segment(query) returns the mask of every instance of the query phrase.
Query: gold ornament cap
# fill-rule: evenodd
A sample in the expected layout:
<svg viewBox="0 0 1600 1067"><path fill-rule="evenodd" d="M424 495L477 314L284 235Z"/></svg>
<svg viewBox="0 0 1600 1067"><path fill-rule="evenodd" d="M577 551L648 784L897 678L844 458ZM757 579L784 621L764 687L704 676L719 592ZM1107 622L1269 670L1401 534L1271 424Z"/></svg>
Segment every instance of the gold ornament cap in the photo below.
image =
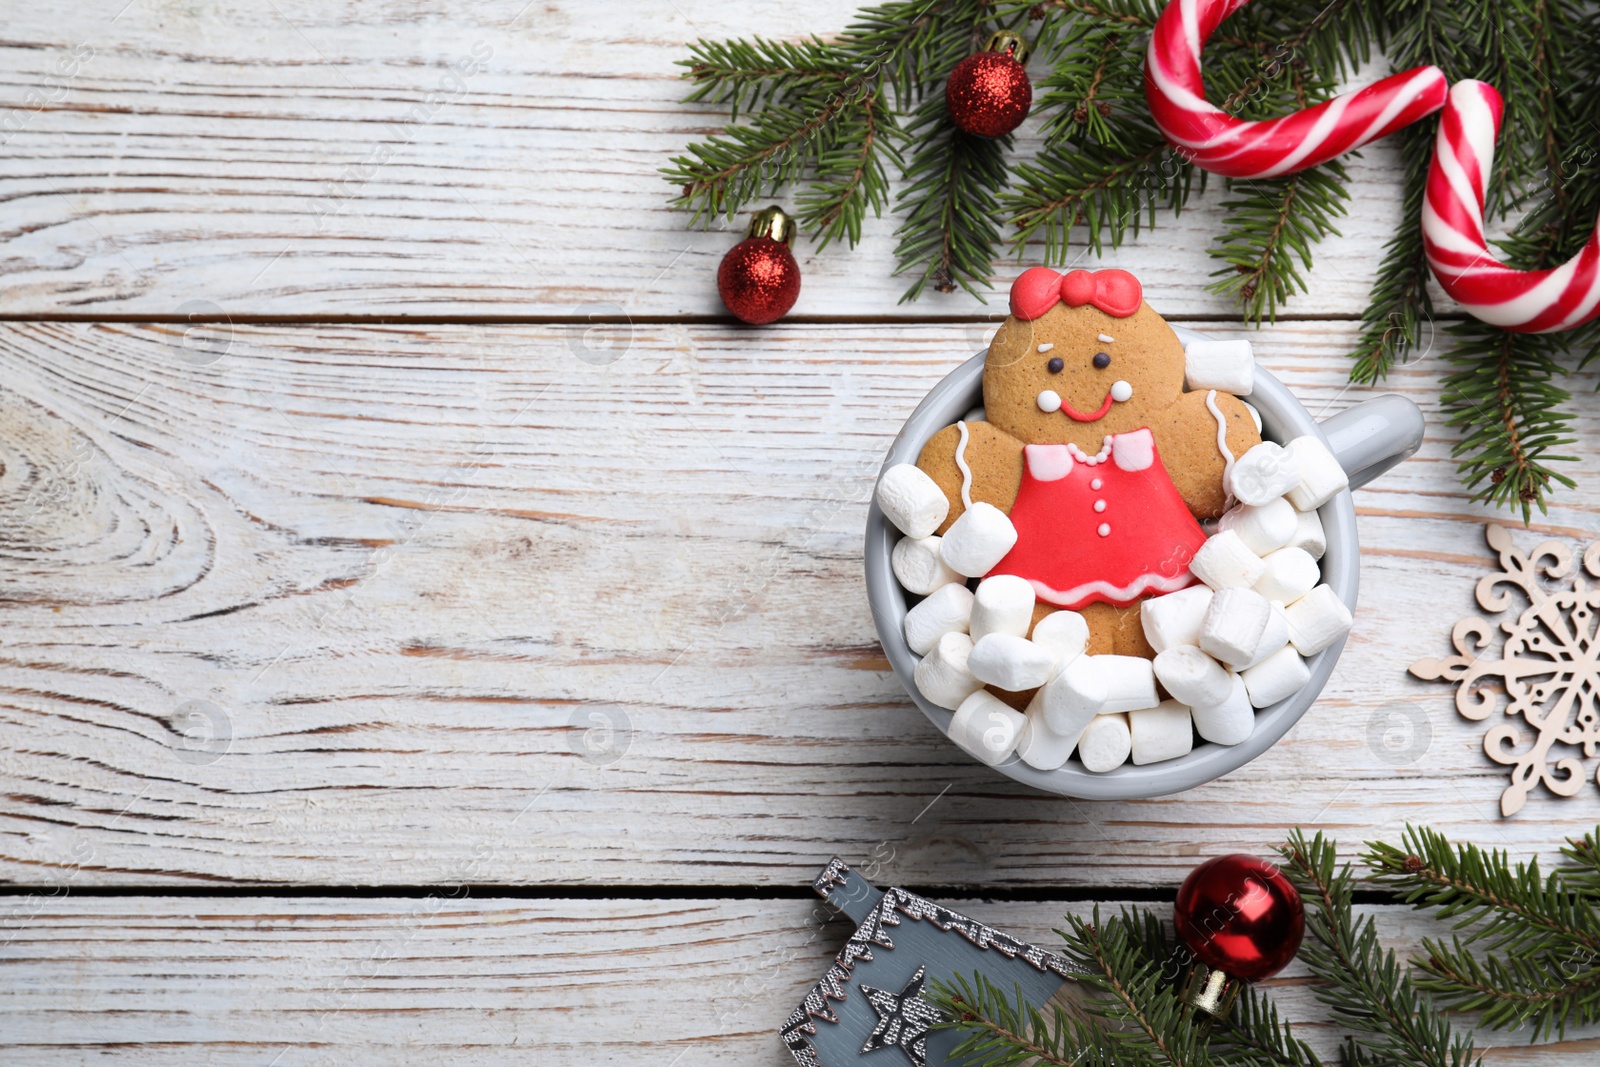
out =
<svg viewBox="0 0 1600 1067"><path fill-rule="evenodd" d="M778 206L773 205L755 214L748 228L748 237L752 238L765 236L784 244L789 244L792 240L795 230L795 220Z"/></svg>
<svg viewBox="0 0 1600 1067"><path fill-rule="evenodd" d="M1030 53L1028 45L1020 35L1008 30L993 32L982 50L988 52L1006 52L1019 64L1025 64Z"/></svg>
<svg viewBox="0 0 1600 1067"><path fill-rule="evenodd" d="M1192 965L1180 994L1184 1016L1193 1017L1196 1025L1206 1029L1215 1021L1226 1020L1243 990L1243 981L1197 961Z"/></svg>

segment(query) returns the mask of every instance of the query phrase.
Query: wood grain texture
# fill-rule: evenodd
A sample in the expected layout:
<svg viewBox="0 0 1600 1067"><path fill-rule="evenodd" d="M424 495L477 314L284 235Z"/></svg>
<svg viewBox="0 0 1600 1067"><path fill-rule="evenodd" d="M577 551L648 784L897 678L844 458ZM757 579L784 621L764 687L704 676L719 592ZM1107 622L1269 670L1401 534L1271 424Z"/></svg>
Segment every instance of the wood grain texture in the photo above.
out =
<svg viewBox="0 0 1600 1067"><path fill-rule="evenodd" d="M602 15L578 0L500 0L474 5L390 0L236 0L200 6L175 0L88 0L10 12L0 53L0 196L5 202L0 313L192 316L724 316L711 278L748 219L702 232L666 204L671 190L658 173L671 156L725 124L725 111L683 104L676 62L696 37L797 36L843 29L858 3L625 4ZM868 220L859 249L799 247L806 282L793 318L971 316L995 311L964 294L930 294L915 305L897 305L906 280L892 278L895 217ZM1307 295L1287 310L1308 316L1346 316L1363 308L1381 247L1400 220L1395 150L1381 143L1350 163L1352 213L1318 249ZM1213 263L1204 251L1220 231L1222 185L1216 181L1205 199L1114 256L1114 264L1139 272L1153 301L1171 313L1229 315L1231 304L1202 290ZM1033 154L1038 116L1020 134L1018 155ZM1009 258L996 267L1003 285L1021 268Z"/></svg>
<svg viewBox="0 0 1600 1067"><path fill-rule="evenodd" d="M1265 848L1296 823L1326 828L1350 845L1416 821L1526 856L1597 820L1593 787L1564 802L1537 795L1514 821L1495 816L1504 774L1480 753L1481 727L1455 715L1449 689L1407 677L1413 659L1441 653L1488 560L1481 524L1493 514L1465 503L1436 414L1441 364L1432 354L1399 371L1391 384L1430 412L1423 453L1359 493L1364 599L1350 645L1317 707L1271 752L1231 777L1173 798L1104 805L1034 795L973 764L933 731L908 702L878 649L860 580L860 541L871 480L893 433L924 392L984 340L978 326L778 326L758 334L717 326L253 326L185 335L172 325L36 324L0 326L0 628L0 878L30 885L247 883L372 884L523 884L803 885L833 852L880 858L884 880L908 884L1172 886L1200 855ZM1344 381L1349 325L1296 322L1258 337L1259 355L1320 415L1361 399ZM1562 494L1539 532L1594 538L1596 411L1579 415L1579 490Z"/></svg>
<svg viewBox="0 0 1600 1067"><path fill-rule="evenodd" d="M777 1040L777 1027L822 973L850 930L819 902L726 900L519 901L444 895L410 900L284 899L272 901L163 898L8 900L11 910L32 909L0 926L0 968L9 994L0 1000L0 1054L11 1067L114 1063L319 1067L354 1063L520 1065L738 1064L742 1067L786 1067L794 1062ZM1528 1067L1591 1061L1600 1051L1600 1028L1587 1028L1551 1044L1529 1047L1525 1033L1484 1034L1489 1067ZM1268 983L1280 1010L1331 1064L1338 1040L1301 964ZM1049 948L1063 913L1087 914L1089 904L948 902L963 911ZM1438 930L1401 907L1373 907L1382 943L1405 956Z"/></svg>

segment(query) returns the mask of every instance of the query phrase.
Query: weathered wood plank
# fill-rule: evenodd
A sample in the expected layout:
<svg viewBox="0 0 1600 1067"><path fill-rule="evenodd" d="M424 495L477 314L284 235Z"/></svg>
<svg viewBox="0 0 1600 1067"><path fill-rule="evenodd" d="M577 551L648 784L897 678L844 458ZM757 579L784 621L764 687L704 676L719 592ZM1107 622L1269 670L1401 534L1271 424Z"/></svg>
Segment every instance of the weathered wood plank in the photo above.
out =
<svg viewBox="0 0 1600 1067"><path fill-rule="evenodd" d="M0 332L0 793L0 878L35 885L267 882L375 884L489 883L794 885L835 852L881 856L885 879L918 884L1169 885L1201 854L1265 847L1294 824L1323 825L1351 844L1417 820L1526 855L1597 819L1592 787L1566 802L1539 796L1513 821L1494 815L1504 774L1480 753L1481 728L1455 715L1449 690L1406 677L1412 659L1441 654L1487 560L1480 526L1492 513L1465 503L1436 414L1441 362L1430 354L1393 379L1434 416L1423 453L1357 496L1365 548L1363 608L1349 649L1318 707L1272 752L1229 778L1175 798L1100 805L1031 795L973 764L926 726L885 668L860 586L860 538L872 476L899 422L929 386L981 342L975 326L780 326L758 335L711 325L636 326L626 338L556 326L252 326L187 338L164 325L8 324ZM1318 413L1363 396L1344 384L1348 325L1297 322L1259 337L1259 352ZM1579 414L1579 491L1560 494L1541 531L1593 538L1599 411ZM1373 756L1388 731L1396 763Z"/></svg>
<svg viewBox="0 0 1600 1067"><path fill-rule="evenodd" d="M0 955L7 996L0 999L0 1054L13 1067L119 1062L307 1067L350 1063L523 1065L709 1063L781 1067L792 1062L775 1032L850 932L818 902L732 900L519 901L444 895L422 899L10 898ZM951 902L961 910L1049 947L1063 913L1088 913L1090 904ZM1332 1063L1337 1036L1297 963L1270 984L1279 1008ZM1491 1065L1565 1064L1600 1051L1600 1029L1590 1028L1550 1045L1529 1047L1521 1034L1485 1034ZM1385 945L1405 955L1436 930L1403 908L1373 907Z"/></svg>
<svg viewBox="0 0 1600 1067"><path fill-rule="evenodd" d="M10 12L0 54L0 196L9 208L0 237L0 314L542 316L723 314L713 282L716 264L744 226L691 233L658 172L671 156L726 121L716 109L684 106L676 61L695 37L798 36L844 28L858 2L720 5L632 4L602 16L575 0L503 0L471 5L380 0L231 2L199 6L152 0L89 0ZM1332 317L1360 312L1383 245L1399 221L1395 153L1381 144L1350 163L1352 214L1318 251L1309 291L1290 311ZM890 278L896 218L869 220L859 250L800 248L805 284L796 317L975 315L987 310L966 294L930 295L915 305L897 305L905 280ZM1202 291L1213 264L1204 251L1219 231L1221 184L1205 200L1114 256L1115 264L1137 270L1162 308L1188 314L1231 314L1228 301ZM1036 118L1020 137L1019 154L1034 151Z"/></svg>

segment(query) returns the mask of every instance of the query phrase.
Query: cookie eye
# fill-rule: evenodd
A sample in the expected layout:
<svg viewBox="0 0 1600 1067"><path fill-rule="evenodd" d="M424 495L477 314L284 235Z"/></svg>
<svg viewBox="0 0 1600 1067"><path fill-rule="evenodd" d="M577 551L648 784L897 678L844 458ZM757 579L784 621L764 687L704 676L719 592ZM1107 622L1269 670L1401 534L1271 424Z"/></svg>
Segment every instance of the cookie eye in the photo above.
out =
<svg viewBox="0 0 1600 1067"><path fill-rule="evenodd" d="M1064 367L1064 361L1059 357L1055 357L1049 360L1047 366L1050 373L1060 373Z"/></svg>
<svg viewBox="0 0 1600 1067"><path fill-rule="evenodd" d="M1100 352L1094 355L1092 362L1096 368L1103 369L1109 366L1111 359L1108 353Z"/></svg>

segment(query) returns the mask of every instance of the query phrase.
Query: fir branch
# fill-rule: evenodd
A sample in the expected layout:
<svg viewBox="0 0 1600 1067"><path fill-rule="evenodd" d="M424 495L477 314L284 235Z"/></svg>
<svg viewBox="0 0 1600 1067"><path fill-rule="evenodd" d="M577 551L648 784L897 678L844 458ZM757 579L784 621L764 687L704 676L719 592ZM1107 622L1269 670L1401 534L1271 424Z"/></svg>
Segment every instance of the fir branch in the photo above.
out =
<svg viewBox="0 0 1600 1067"><path fill-rule="evenodd" d="M1063 932L1068 956L1088 971L1081 980L1092 992L1090 1011L1110 1024L1102 1040L1150 1062L1178 1067L1208 1067L1212 1063L1204 1033L1187 1018L1164 973L1163 959L1149 953L1148 920L1126 911L1103 922L1097 907L1091 922L1069 915L1069 929Z"/></svg>
<svg viewBox="0 0 1600 1067"><path fill-rule="evenodd" d="M1420 216L1438 121L1432 117L1405 129L1399 134L1403 176L1402 215L1405 221L1385 244L1376 279L1362 313L1362 331L1352 358L1356 361L1350 375L1352 381L1368 385L1384 380L1392 367L1409 361L1407 355L1421 344L1423 322L1432 323L1434 312L1428 282L1430 275L1423 247Z"/></svg>
<svg viewBox="0 0 1600 1067"><path fill-rule="evenodd" d="M1251 1064L1257 1067L1321 1067L1321 1061L1309 1047L1293 1035L1291 1027L1282 1022L1271 999L1254 987L1247 984L1226 1023L1212 1034L1210 1046L1219 1059L1231 1063Z"/></svg>
<svg viewBox="0 0 1600 1067"><path fill-rule="evenodd" d="M717 42L699 41L690 46L690 58L676 62L686 69L682 77L694 86L684 102L727 105L735 122L741 110L747 110L791 93L833 92L854 74L841 53L816 39L797 42L785 42L756 38Z"/></svg>
<svg viewBox="0 0 1600 1067"><path fill-rule="evenodd" d="M1237 181L1232 185L1236 197L1223 203L1227 214L1227 227L1209 254L1227 265L1211 274L1219 280L1208 285L1209 291L1236 297L1247 320L1257 323L1275 318L1278 307L1296 293L1307 291L1302 269L1311 269L1311 248L1325 236L1338 233L1333 217L1345 214L1346 178L1342 165L1335 160L1282 179Z"/></svg>
<svg viewBox="0 0 1600 1067"><path fill-rule="evenodd" d="M1144 97L1142 60L1149 22L1136 13L1128 21L1063 15L1049 22L1053 62L1049 73L1039 82L1040 94L1035 111L1047 117L1042 132L1047 145L1065 141L1083 141L1126 150L1149 141L1154 132ZM1130 10L1139 11L1145 6L1138 0L1122 0Z"/></svg>
<svg viewBox="0 0 1600 1067"><path fill-rule="evenodd" d="M860 240L862 220L869 206L879 216L888 199L888 178L884 168L884 156L900 159L896 142L904 138L890 113L882 106L877 90L861 93L859 106L861 130L853 139L839 138L818 149L815 166L815 179L797 197L797 222L819 238L818 251L839 237L846 237L852 247Z"/></svg>
<svg viewBox="0 0 1600 1067"><path fill-rule="evenodd" d="M663 175L683 189L674 204L691 210L693 223L700 224L718 216L730 217L753 200L770 196L775 190L800 178L818 159L824 146L850 140L850 136L831 129L834 123L860 123L863 108L856 92L840 90L815 107L796 107L769 103L750 124L730 126L724 133L688 146L688 154L674 157Z"/></svg>
<svg viewBox="0 0 1600 1067"><path fill-rule="evenodd" d="M981 300L980 286L985 285L1001 239L997 196L1008 178L1005 157L1012 138L988 139L970 136L953 125L940 99L930 97L921 107L909 131L919 144L904 172L908 184L897 206L906 219L897 231L896 275L921 267L921 271L900 301L915 300L929 284L939 292L950 292L958 285Z"/></svg>
<svg viewBox="0 0 1600 1067"><path fill-rule="evenodd" d="M987 1067L1019 1067L1024 1064L1045 1067L1131 1067L1116 1057L1115 1050L1102 1044L1097 1029L1068 1013L1062 1005L1053 1004L1048 1018L1017 990L1013 997L979 972L969 979L958 974L952 983L933 982L923 995L947 1016L940 1029L953 1029L966 1035L952 1052L952 1060L983 1063Z"/></svg>
<svg viewBox="0 0 1600 1067"><path fill-rule="evenodd" d="M867 209L879 215L889 200L886 164L900 164L904 134L885 96L904 106L944 80L950 66L969 51L986 12L981 0L896 0L864 10L836 42L806 41L790 44L759 39L694 44L683 76L694 85L686 99L727 105L736 121L741 108L756 108L746 124L735 123L670 160L662 175L681 190L673 204L688 209L695 224L733 215L752 201L774 195L781 187L809 178L807 187L797 196L799 225L826 245L839 237L856 244Z"/></svg>
<svg viewBox="0 0 1600 1067"><path fill-rule="evenodd" d="M1600 968L1594 951L1580 948L1562 956L1486 958L1480 961L1457 938L1450 948L1430 938L1426 944L1426 955L1413 962L1431 978L1418 979L1418 986L1439 994L1450 1010L1479 1012L1479 1024L1500 1029L1532 1024L1534 1041L1550 1035L1564 1036L1567 1024L1584 1025L1600 1019Z"/></svg>
<svg viewBox="0 0 1600 1067"><path fill-rule="evenodd" d="M1285 861L1285 872L1305 900L1308 941L1301 946L1300 958L1324 984L1316 993L1338 1022L1356 1032L1352 1045L1372 1061L1402 1063L1415 1067L1465 1067L1478 1062L1471 1038L1452 1032L1448 1022L1395 959L1394 953L1380 949L1372 916L1356 919L1351 902L1354 878L1348 865L1338 867L1335 844L1320 833L1308 840L1298 829L1280 849Z"/></svg>
<svg viewBox="0 0 1600 1067"><path fill-rule="evenodd" d="M1043 4L1031 5L1065 12L1074 15L1083 16L1098 22L1125 26L1148 32L1153 27L1163 5L1155 3L1151 0L1107 0L1103 3L1098 3L1093 0L1048 0Z"/></svg>
<svg viewBox="0 0 1600 1067"><path fill-rule="evenodd" d="M981 44L980 39L988 12L984 0L894 0L862 10L841 36L837 46L854 56L893 89L897 106L904 109L920 101L930 90L942 86L952 67Z"/></svg>
<svg viewBox="0 0 1600 1067"><path fill-rule="evenodd" d="M1579 838L1569 838L1560 851L1570 865L1563 870L1563 878L1573 890L1595 899L1600 899L1600 828L1589 832Z"/></svg>
<svg viewBox="0 0 1600 1067"><path fill-rule="evenodd" d="M1420 216L1438 120L1430 117L1398 133L1402 168L1402 223L1384 247L1377 275L1362 315L1362 331L1353 354L1352 381L1375 385L1421 344L1424 323L1433 323L1434 309L1428 284L1431 276L1423 251ZM1378 7L1375 14L1392 65L1398 70L1424 65L1439 66L1451 81L1467 78L1494 78L1493 69L1500 64L1506 37L1489 26L1489 5L1460 3L1455 0L1401 0Z"/></svg>
<svg viewBox="0 0 1600 1067"><path fill-rule="evenodd" d="M1600 918L1594 894L1584 894L1585 866L1579 865L1571 878L1564 869L1542 877L1537 861L1512 865L1504 851L1484 851L1471 844L1454 845L1435 831L1408 826L1400 847L1370 841L1363 860L1374 869L1376 880L1416 907L1429 909L1441 920L1456 919L1457 934L1449 945L1431 938L1424 941L1424 953L1414 964L1431 977L1419 980L1419 986L1439 994L1451 1009L1480 1011L1482 1024L1502 1028L1532 1023L1535 1035L1564 1034L1567 1023L1585 1024L1600 1018ZM1569 858L1594 843L1591 837L1569 843ZM1469 945L1501 954L1478 960Z"/></svg>
<svg viewBox="0 0 1600 1067"><path fill-rule="evenodd" d="M1556 336L1507 332L1474 320L1452 325L1447 332L1454 342L1446 357L1455 370L1443 380L1442 406L1447 413L1446 424L1466 431L1452 451L1467 489L1477 489L1472 499L1519 509L1527 522L1534 506L1546 512L1545 493L1553 482L1572 488L1575 480L1548 465L1576 459L1556 451L1576 441L1569 431L1573 416L1563 408L1571 395L1554 382L1561 369L1554 359L1561 343Z"/></svg>
<svg viewBox="0 0 1600 1067"><path fill-rule="evenodd" d="M1576 942L1600 953L1600 916L1567 886L1559 871L1542 877L1537 860L1513 865L1504 850L1485 851L1470 843L1455 845L1435 830L1407 825L1400 846L1369 841L1362 860L1373 869L1375 882L1398 893L1407 904L1433 909L1440 920L1460 919L1457 929L1475 928L1472 939L1493 950L1524 953L1560 950Z"/></svg>
<svg viewBox="0 0 1600 1067"><path fill-rule="evenodd" d="M1088 144L1077 147L1067 144L1046 146L1034 163L1019 163L1016 169L1018 190L1002 195L1003 209L1011 216L1017 230L1012 239L1020 256L1029 241L1043 238L1045 262L1065 263L1069 249L1072 226L1087 226L1087 245L1101 256L1107 243L1117 248L1130 232L1136 236L1144 225L1154 225L1158 210L1168 209L1179 215L1193 190L1195 169L1155 136L1125 152Z"/></svg>

